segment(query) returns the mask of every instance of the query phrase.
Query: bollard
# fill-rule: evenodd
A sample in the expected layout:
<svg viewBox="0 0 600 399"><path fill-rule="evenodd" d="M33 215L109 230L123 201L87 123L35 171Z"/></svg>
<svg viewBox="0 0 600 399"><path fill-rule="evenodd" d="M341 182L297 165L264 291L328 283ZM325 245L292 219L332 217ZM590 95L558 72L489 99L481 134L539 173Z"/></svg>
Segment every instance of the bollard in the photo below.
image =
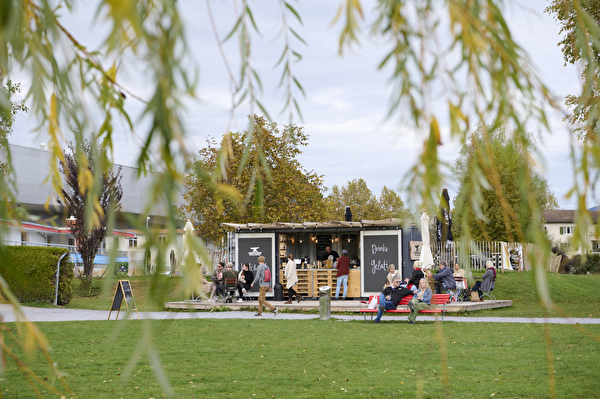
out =
<svg viewBox="0 0 600 399"><path fill-rule="evenodd" d="M327 320L331 318L331 287L327 286L319 288L319 308L320 320Z"/></svg>

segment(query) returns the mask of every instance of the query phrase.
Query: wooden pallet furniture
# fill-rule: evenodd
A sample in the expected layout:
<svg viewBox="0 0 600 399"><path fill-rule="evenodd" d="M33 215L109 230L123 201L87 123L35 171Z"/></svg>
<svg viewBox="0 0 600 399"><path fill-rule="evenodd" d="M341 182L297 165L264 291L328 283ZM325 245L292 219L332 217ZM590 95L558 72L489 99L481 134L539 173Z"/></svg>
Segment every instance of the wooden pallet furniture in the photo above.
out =
<svg viewBox="0 0 600 399"><path fill-rule="evenodd" d="M335 296L337 281L337 270L333 269L297 269L298 283L294 289L302 296L311 297L318 297L319 288L326 286L331 287L331 297ZM350 269L348 281L348 291L347 298L356 298L360 297L360 269ZM286 280L284 276L284 270L280 269L280 282L284 288L284 298L288 297L286 286ZM343 286L340 291L340 297L343 293Z"/></svg>

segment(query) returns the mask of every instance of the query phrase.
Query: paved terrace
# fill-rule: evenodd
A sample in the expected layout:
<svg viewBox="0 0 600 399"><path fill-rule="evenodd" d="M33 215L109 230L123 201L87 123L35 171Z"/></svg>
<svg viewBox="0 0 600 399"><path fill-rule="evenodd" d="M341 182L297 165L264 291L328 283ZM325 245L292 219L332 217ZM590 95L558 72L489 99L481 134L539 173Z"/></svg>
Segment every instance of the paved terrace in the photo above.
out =
<svg viewBox="0 0 600 399"><path fill-rule="evenodd" d="M44 308L22 307L23 314L31 321L38 322L73 321L96 321L107 320L110 311L55 308ZM488 322L537 324L547 323L556 324L600 324L600 318L548 318L484 317L473 317L445 316L444 321L475 323ZM151 320L186 319L259 319L254 316L254 311L238 311L224 312L200 312L196 311L186 312L139 312L140 318ZM269 320L312 320L320 318L318 314L287 313L279 313L275 318L271 312L265 312L260 319ZM0 316L7 322L13 322L17 321L11 305L0 304ZM332 315L335 319L347 321L354 320L363 321L363 315ZM406 322L406 315L389 315L385 316L382 322L394 321L399 322ZM433 322L436 318L432 316L427 316L419 315L417 323L424 321ZM118 319L125 319L129 317L127 313L122 311ZM114 311L110 317L113 321L116 315ZM131 316L136 320L137 316L134 312Z"/></svg>
<svg viewBox="0 0 600 399"><path fill-rule="evenodd" d="M216 306L223 306L233 310L237 310L248 309L248 307L257 308L258 304L257 300L231 303L221 303L223 302L212 303L205 300L200 301L168 302L164 306L169 309L208 310ZM512 305L512 300L499 300L495 301L471 302L454 302L447 305L447 311L454 313L464 311L474 311L488 309L508 307ZM277 301L267 298L267 301L278 307L279 310L288 309L307 311L319 309L319 301L312 299L302 300L299 304L296 300L291 304L284 304L283 301ZM358 312L360 307L360 300L348 300L342 301L331 300L331 312ZM364 303L362 307L367 307Z"/></svg>

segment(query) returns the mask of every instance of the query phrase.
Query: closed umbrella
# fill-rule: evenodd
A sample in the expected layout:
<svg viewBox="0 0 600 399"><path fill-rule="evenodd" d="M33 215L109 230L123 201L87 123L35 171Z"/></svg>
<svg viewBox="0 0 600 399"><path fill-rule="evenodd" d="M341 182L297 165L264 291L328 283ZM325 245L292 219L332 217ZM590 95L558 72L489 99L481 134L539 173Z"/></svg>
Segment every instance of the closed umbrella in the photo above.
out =
<svg viewBox="0 0 600 399"><path fill-rule="evenodd" d="M430 219L426 212L423 212L421 219L422 246L420 255L420 259L421 265L423 270L427 270L431 269L434 264L430 246L429 221Z"/></svg>
<svg viewBox="0 0 600 399"><path fill-rule="evenodd" d="M198 286L200 281L199 273L197 265L199 261L198 257L193 248L193 236L194 228L189 218L184 227L183 244L183 248L184 252L182 262L182 271L187 278L184 279L185 289L190 291L192 299L193 301L195 298L194 292L201 292Z"/></svg>

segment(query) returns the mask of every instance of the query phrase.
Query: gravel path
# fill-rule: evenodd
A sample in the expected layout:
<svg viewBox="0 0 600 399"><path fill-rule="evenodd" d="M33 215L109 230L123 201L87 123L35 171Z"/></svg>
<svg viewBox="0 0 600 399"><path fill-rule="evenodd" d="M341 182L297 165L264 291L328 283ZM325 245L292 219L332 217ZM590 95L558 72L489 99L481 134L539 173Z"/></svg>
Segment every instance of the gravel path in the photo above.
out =
<svg viewBox="0 0 600 399"><path fill-rule="evenodd" d="M23 307L22 310L27 319L36 322L74 321L108 320L109 311L94 310ZM443 320L448 321L473 323L492 322L540 324L544 323L557 324L600 324L600 318L529 318L507 317L467 317L445 316ZM157 320L176 319L258 319L253 312L243 311L231 311L227 312L139 312L140 318ZM319 314L280 313L275 318L271 312L265 312L261 319L288 320L302 320L319 319ZM13 322L18 321L11 305L0 304L0 316L7 322ZM363 320L363 315L333 315L334 318L342 320ZM406 321L406 316L392 316L386 315L382 320ZM418 321L434 321L436 317L430 316L419 316ZM128 318L127 312L121 311L118 319ZM111 312L111 320L116 319L116 312ZM137 320L137 315L133 312L132 317Z"/></svg>

